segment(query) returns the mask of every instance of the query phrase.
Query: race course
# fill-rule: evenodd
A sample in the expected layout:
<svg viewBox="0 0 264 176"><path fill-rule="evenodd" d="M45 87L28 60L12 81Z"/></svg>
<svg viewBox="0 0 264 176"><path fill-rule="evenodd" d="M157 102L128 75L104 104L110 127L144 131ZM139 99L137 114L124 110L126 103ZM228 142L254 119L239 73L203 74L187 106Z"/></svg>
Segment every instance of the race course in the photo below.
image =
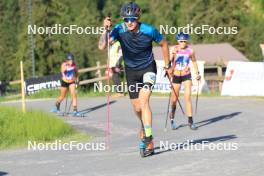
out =
<svg viewBox="0 0 264 176"><path fill-rule="evenodd" d="M70 151L33 151L26 148L12 150L0 151L0 176L5 175L41 176L56 175L83 176L81 175L96 176L145 176L149 175L154 176L173 176L177 175L184 176L210 176L224 176L228 175L237 176L241 175L246 176L258 176L263 175L264 157L264 128L263 111L264 99L242 98L201 97L199 100L198 113L193 117L199 128L197 131L191 131L187 125L187 120L178 109L176 113L176 118L181 127L177 130L172 131L169 123L167 132L164 131L165 118L166 114L168 97L151 97L151 106L153 113L153 131L156 150L155 155L145 158L141 158L139 154L138 143L139 143L138 132L139 122L134 114L128 97L117 99L111 99L110 110L110 125L111 129L110 142L110 149L103 151L88 151L84 150L80 151L76 150ZM76 128L95 137L91 142L105 142L106 102L106 97L95 97L91 98L79 98L79 108L85 115L85 117L61 117ZM186 142L188 140L192 140L192 145L198 145L207 141L207 144L217 144L222 143L228 145L237 145L237 150L210 150L208 147L203 150L186 150L180 147L176 149L160 148L160 142L167 142L171 144ZM27 108L40 109L48 112L54 103L54 99L46 100L32 100L27 102ZM20 106L20 102L9 102L4 105ZM193 98L193 104L195 104L195 98ZM64 109L64 104L61 105L62 109Z"/></svg>

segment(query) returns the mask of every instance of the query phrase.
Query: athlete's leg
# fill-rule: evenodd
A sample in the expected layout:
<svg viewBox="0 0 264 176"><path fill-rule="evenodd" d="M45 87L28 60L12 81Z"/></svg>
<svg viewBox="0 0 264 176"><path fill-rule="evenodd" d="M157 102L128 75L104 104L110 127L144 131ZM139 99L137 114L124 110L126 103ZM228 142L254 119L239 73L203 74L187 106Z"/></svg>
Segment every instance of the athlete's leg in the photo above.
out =
<svg viewBox="0 0 264 176"><path fill-rule="evenodd" d="M143 122L141 117L142 113L141 107L140 104L140 99L138 98L134 99L131 99L131 103L133 107L135 113L139 120L140 124L139 132L139 136L142 140L143 139L145 135L144 134L144 127Z"/></svg>
<svg viewBox="0 0 264 176"><path fill-rule="evenodd" d="M60 90L60 95L57 100L57 102L61 103L66 96L67 91L67 87L61 87Z"/></svg>
<svg viewBox="0 0 264 176"><path fill-rule="evenodd" d="M77 98L75 84L70 84L69 87L70 92L72 100L72 104L74 112L75 111L77 111Z"/></svg>
<svg viewBox="0 0 264 176"><path fill-rule="evenodd" d="M133 107L135 113L141 122L142 119L141 118L142 110L141 112L140 99L138 98L134 99L131 99L131 103Z"/></svg>
<svg viewBox="0 0 264 176"><path fill-rule="evenodd" d="M192 81L191 80L187 80L183 82L184 84L185 90L184 94L186 107L186 114L188 117L188 123L190 127L192 130L196 130L197 128L195 124L193 123L193 119L192 114L193 116L192 109L191 94Z"/></svg>
<svg viewBox="0 0 264 176"><path fill-rule="evenodd" d="M173 87L176 93L176 96L173 90L170 91L172 91L171 96L171 105L170 118L173 119L174 119L176 108L177 102L177 98L179 98L179 93L181 85L182 84L174 83L173 82Z"/></svg>
<svg viewBox="0 0 264 176"><path fill-rule="evenodd" d="M140 121L141 126L140 131L140 137L141 139L145 138L148 145L147 144L147 148L152 149L153 149L152 136L152 115L149 104L149 100L151 93L151 89L141 88L140 87L139 92L135 93L130 92L130 96L134 98L130 100L133 106L135 112Z"/></svg>
<svg viewBox="0 0 264 176"><path fill-rule="evenodd" d="M188 117L192 117L192 109L191 94L192 82L191 80L187 80L183 82L184 86L184 96L186 108L186 114Z"/></svg>
<svg viewBox="0 0 264 176"><path fill-rule="evenodd" d="M141 112L139 96L140 87L142 87L140 83L140 75L136 75L140 72L136 72L132 70L126 69L126 73L127 87L129 95L131 102L132 105L135 113L141 122Z"/></svg>
<svg viewBox="0 0 264 176"><path fill-rule="evenodd" d="M56 106L57 110L60 110L60 104L64 99L66 95L67 91L67 87L61 87L60 90L60 95L57 100L56 102Z"/></svg>
<svg viewBox="0 0 264 176"><path fill-rule="evenodd" d="M173 85L174 91L172 88L171 92L172 90L171 97L171 105L169 117L170 117L171 128L172 130L176 130L179 126L177 125L175 120L174 119L176 110L177 100L179 97L179 93L181 85L180 83L173 83ZM176 94L175 96L174 89L176 93Z"/></svg>
<svg viewBox="0 0 264 176"><path fill-rule="evenodd" d="M140 105L142 119L144 126L149 125L147 126L152 126L152 113L149 105L149 101L151 93L151 90L143 88L140 91L139 95Z"/></svg>
<svg viewBox="0 0 264 176"><path fill-rule="evenodd" d="M150 155L154 153L154 147L152 129L152 113L150 107L149 101L150 99L151 91L150 89L142 88L140 91L139 95L141 111L142 111L142 116L141 114L144 130L144 141L146 149L144 155Z"/></svg>

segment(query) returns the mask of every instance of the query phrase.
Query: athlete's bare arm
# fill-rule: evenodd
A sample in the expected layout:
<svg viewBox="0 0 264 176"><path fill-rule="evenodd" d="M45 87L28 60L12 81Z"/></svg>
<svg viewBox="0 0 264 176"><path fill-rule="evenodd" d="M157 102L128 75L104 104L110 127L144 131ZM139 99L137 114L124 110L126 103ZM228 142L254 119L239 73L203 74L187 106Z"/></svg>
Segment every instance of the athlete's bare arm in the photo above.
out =
<svg viewBox="0 0 264 176"><path fill-rule="evenodd" d="M101 50L105 49L107 47L108 37L109 32L112 25L111 19L110 17L106 17L103 22L103 26L104 26L106 30L105 29L103 33L100 37L98 45L98 48ZM111 38L109 42L112 43L113 41Z"/></svg>
<svg viewBox="0 0 264 176"><path fill-rule="evenodd" d="M105 49L107 46L107 42L108 38L107 33L105 30L104 32L100 37L98 45L98 48L101 50Z"/></svg>
<svg viewBox="0 0 264 176"><path fill-rule="evenodd" d="M170 61L169 50L167 41L164 39L159 43L162 48L163 56L165 64L165 66L169 65ZM170 75L172 74L172 68L171 68L167 70Z"/></svg>
<svg viewBox="0 0 264 176"><path fill-rule="evenodd" d="M64 63L61 64L61 70L60 68L61 73L64 73L66 69L66 64Z"/></svg>
<svg viewBox="0 0 264 176"><path fill-rule="evenodd" d="M62 63L61 65L61 69L60 70L62 79L65 79L65 73L64 73L66 69L66 63Z"/></svg>
<svg viewBox="0 0 264 176"><path fill-rule="evenodd" d="M176 52L177 52L175 47L174 46L171 54L173 55L171 55L171 59L170 60L172 64L171 63L172 67L172 73L174 71L176 64L175 66L175 62Z"/></svg>
<svg viewBox="0 0 264 176"><path fill-rule="evenodd" d="M192 48L191 53L191 58L195 71L196 79L199 80L200 80L201 76L200 78L198 66L195 56L194 50Z"/></svg>

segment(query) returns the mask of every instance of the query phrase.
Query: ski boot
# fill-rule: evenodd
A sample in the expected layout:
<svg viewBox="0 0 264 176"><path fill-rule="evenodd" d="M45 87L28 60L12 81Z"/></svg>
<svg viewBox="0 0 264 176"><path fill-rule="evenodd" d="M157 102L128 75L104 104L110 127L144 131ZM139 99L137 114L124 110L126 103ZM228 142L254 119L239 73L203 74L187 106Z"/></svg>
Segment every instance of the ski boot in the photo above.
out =
<svg viewBox="0 0 264 176"><path fill-rule="evenodd" d="M74 111L73 112L73 116L76 117L83 117L85 116L76 110Z"/></svg>
<svg viewBox="0 0 264 176"><path fill-rule="evenodd" d="M59 114L60 112L60 103L56 103L55 105L56 106L52 108L50 112Z"/></svg>
<svg viewBox="0 0 264 176"><path fill-rule="evenodd" d="M175 119L171 119L171 129L173 130L177 130L179 127L174 120Z"/></svg>
<svg viewBox="0 0 264 176"><path fill-rule="evenodd" d="M141 157L145 157L150 156L154 154L154 145L152 136L148 137L144 137L144 138L145 139L141 140L140 145L140 153Z"/></svg>
<svg viewBox="0 0 264 176"><path fill-rule="evenodd" d="M154 154L154 145L152 136L148 137L145 137L144 141L145 143L146 149L145 147L144 153L144 157L150 156Z"/></svg>
<svg viewBox="0 0 264 176"><path fill-rule="evenodd" d="M199 128L194 124L196 123L188 123L189 126L191 130L197 130Z"/></svg>
<svg viewBox="0 0 264 176"><path fill-rule="evenodd" d="M139 148L140 150L140 154L142 158L144 155L144 151L146 147L144 140L145 136L144 129L142 128L139 133L140 139Z"/></svg>

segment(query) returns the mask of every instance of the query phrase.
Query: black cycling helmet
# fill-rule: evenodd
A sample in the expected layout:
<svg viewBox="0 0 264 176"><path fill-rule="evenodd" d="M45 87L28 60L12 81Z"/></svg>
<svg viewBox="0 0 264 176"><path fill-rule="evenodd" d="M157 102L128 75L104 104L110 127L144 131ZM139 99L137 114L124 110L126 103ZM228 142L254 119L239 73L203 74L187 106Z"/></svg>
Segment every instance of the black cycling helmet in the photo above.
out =
<svg viewBox="0 0 264 176"><path fill-rule="evenodd" d="M74 60L74 57L72 53L67 53L65 58L67 59L65 60Z"/></svg>
<svg viewBox="0 0 264 176"><path fill-rule="evenodd" d="M141 10L139 6L134 2L130 2L128 3L123 5L120 11L120 15L122 18L133 17L138 18L140 15L141 14Z"/></svg>

